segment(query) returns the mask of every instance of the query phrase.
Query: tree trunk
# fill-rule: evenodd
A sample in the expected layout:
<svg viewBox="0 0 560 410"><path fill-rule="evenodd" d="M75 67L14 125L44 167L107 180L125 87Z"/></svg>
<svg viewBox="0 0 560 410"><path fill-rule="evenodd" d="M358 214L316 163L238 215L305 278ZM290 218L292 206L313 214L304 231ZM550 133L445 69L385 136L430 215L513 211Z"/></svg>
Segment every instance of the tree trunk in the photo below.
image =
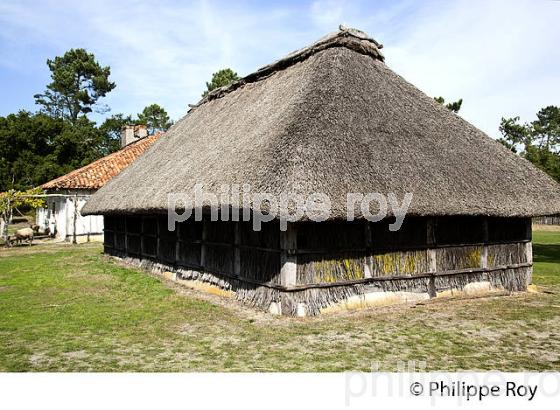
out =
<svg viewBox="0 0 560 410"><path fill-rule="evenodd" d="M0 234L4 240L7 240L7 225L3 216L0 219Z"/></svg>

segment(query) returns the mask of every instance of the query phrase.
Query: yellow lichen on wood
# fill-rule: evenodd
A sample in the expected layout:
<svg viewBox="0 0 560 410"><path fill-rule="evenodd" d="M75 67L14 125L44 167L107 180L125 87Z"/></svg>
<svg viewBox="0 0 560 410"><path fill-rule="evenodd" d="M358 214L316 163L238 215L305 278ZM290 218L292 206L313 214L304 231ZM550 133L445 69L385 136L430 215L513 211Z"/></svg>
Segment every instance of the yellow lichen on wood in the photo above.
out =
<svg viewBox="0 0 560 410"><path fill-rule="evenodd" d="M468 257L470 265L474 267L476 266L480 266L481 264L481 250L480 248L476 248L476 249L469 253Z"/></svg>
<svg viewBox="0 0 560 410"><path fill-rule="evenodd" d="M451 247L436 249L436 255L438 270L448 270L474 268L481 267L482 246L462 246L460 247Z"/></svg>
<svg viewBox="0 0 560 410"><path fill-rule="evenodd" d="M373 269L381 276L396 275L400 275L404 274L411 275L418 272L420 266L422 266L422 262L426 255L422 252L415 251L413 252L393 252L382 254L374 255L374 264L377 269Z"/></svg>
<svg viewBox="0 0 560 410"><path fill-rule="evenodd" d="M343 259L333 259L317 261L312 263L315 274L315 282L334 283L343 280L352 280L364 278L363 260L358 258L345 258Z"/></svg>

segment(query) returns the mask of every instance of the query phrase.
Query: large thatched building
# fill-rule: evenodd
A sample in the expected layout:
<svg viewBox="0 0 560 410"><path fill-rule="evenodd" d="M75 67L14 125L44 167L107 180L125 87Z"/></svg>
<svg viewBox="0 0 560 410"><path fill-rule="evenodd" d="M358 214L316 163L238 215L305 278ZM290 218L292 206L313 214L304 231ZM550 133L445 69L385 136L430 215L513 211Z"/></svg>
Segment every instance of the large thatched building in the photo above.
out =
<svg viewBox="0 0 560 410"><path fill-rule="evenodd" d="M531 280L532 264L530 216L560 213L560 186L546 175L417 89L386 67L379 44L359 31L342 29L224 88L216 90L203 99L142 157L94 195L83 212L105 215L105 252L153 269L174 272L179 279L204 281L232 291L240 299L256 306L285 314L316 314L331 306L370 304L389 299L410 300L437 296L443 292L482 289L524 290ZM288 191L307 196L320 192L331 198L331 214L325 222L300 221L289 224L287 231L281 231L277 220L263 224L262 230L255 233L250 222L211 221L208 215L201 221L186 220L174 232L167 229L168 193L191 192L200 183L206 192L220 193L221 184L250 184L251 190L278 195ZM364 219L366 211L355 209L356 221L347 222L347 193L393 193L399 198L414 193L403 227L394 233L387 228L391 218L373 224ZM235 208L240 202L220 197L220 206Z"/></svg>

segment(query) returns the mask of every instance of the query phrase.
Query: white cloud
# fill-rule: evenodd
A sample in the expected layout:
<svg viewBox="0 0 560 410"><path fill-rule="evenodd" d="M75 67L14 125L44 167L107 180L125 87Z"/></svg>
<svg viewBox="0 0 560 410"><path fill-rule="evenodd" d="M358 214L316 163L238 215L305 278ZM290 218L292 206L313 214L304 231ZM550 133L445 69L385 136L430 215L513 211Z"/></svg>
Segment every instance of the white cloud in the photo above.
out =
<svg viewBox="0 0 560 410"><path fill-rule="evenodd" d="M264 10L254 13L223 4L219 5L203 1L191 3L125 2L71 2L49 1L32 5L23 3L1 6L0 11L0 36L9 39L15 46L4 55L0 54L0 65L10 64L9 69L29 67L27 47L56 49L59 54L71 47L84 47L95 54L100 63L111 65L113 79L118 87L103 101L113 108L113 112L136 113L149 103L156 102L162 104L176 120L186 112L188 104L197 102L212 72L225 67L231 67L246 74L254 70L257 63L266 64L275 47L297 43L289 40L291 35L298 35L298 30L289 30L285 33L277 29L286 20L286 14L282 9ZM42 60L40 70L47 70Z"/></svg>
<svg viewBox="0 0 560 410"><path fill-rule="evenodd" d="M318 0L313 2L310 9L311 13L311 19L313 24L326 30L332 31L336 27L343 22L343 16L347 15L350 5L347 1L327 0Z"/></svg>
<svg viewBox="0 0 560 410"><path fill-rule="evenodd" d="M430 95L435 96L441 95L449 99L465 98L461 115L491 135L497 137L500 116L521 115L529 118L544 105L555 103L551 97L560 94L560 82L556 74L560 59L560 49L555 45L559 32L557 23L560 18L560 4L554 2L504 1L461 1L440 3L424 8L409 26L406 35L395 43L388 44L386 49L387 63L401 75Z"/></svg>

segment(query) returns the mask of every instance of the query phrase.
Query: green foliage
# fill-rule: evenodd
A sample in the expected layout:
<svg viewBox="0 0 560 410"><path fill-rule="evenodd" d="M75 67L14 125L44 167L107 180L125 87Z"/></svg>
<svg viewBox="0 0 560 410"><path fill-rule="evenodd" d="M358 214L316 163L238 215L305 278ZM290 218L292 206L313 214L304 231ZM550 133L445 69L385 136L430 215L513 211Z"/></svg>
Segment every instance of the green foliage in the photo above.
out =
<svg viewBox="0 0 560 410"><path fill-rule="evenodd" d="M530 144L530 127L518 123L521 117L517 117L511 118L502 118L499 129L504 137L498 140L499 141L513 152L517 153L520 145Z"/></svg>
<svg viewBox="0 0 560 410"><path fill-rule="evenodd" d="M158 131L165 131L171 127L172 123L165 109L157 104L152 104L144 108L143 112L138 114L138 120L137 122L146 126L150 135L154 134Z"/></svg>
<svg viewBox="0 0 560 410"><path fill-rule="evenodd" d="M63 121L59 119L54 119L44 114L32 114L26 111L21 111L16 114L11 114L6 117L0 117L0 191L5 191L10 189L25 190L61 174L60 163L55 162L48 164L47 158L51 154L54 142L62 131L64 127Z"/></svg>
<svg viewBox="0 0 560 410"><path fill-rule="evenodd" d="M556 106L548 106L541 109L537 114L537 120L532 123L532 135L534 144L541 148L551 152L558 153L560 152L560 108Z"/></svg>
<svg viewBox="0 0 560 410"><path fill-rule="evenodd" d="M445 104L445 100L444 98L440 96L441 97L435 97L434 100L440 104L443 105L450 110L456 113L459 112L460 109L462 105L463 100L461 99L455 102Z"/></svg>
<svg viewBox="0 0 560 410"><path fill-rule="evenodd" d="M146 107L136 120L129 115L118 114L108 117L99 127L85 115L98 106L98 100L115 88L115 84L109 80L110 68L101 66L95 59L94 55L82 49L71 49L62 56L47 61L51 74L52 80L44 94L35 95L36 103L42 106L40 113L31 113L23 110L0 118L0 192L14 189L22 191L32 188L94 161L119 149L121 129L126 125L131 124L146 123L152 133L158 130L167 130L172 123L164 109L156 104Z"/></svg>
<svg viewBox="0 0 560 410"><path fill-rule="evenodd" d="M97 128L95 123L84 117L78 118L75 123L53 118L43 113L32 114L26 111L21 111L17 114L11 114L6 117L0 117L0 192L12 189L19 190L25 190L39 185L89 163L118 149L119 145L108 126Z"/></svg>
<svg viewBox="0 0 560 410"><path fill-rule="evenodd" d="M230 69L231 68L226 68L213 73L211 82L206 82L207 89L202 95L203 98L211 91L217 88L229 85L231 83L240 79L237 73Z"/></svg>
<svg viewBox="0 0 560 410"><path fill-rule="evenodd" d="M10 190L0 193L0 216L4 223L3 225L4 229L0 234L5 238L7 234L8 224L11 222L13 214L13 210L17 208L23 207L35 209L46 206L44 198L37 196L43 193L40 188L34 188L23 192L14 190Z"/></svg>
<svg viewBox="0 0 560 410"><path fill-rule="evenodd" d="M106 118L99 128L105 137L105 155L118 150L120 146L121 131L124 126L129 125L136 124L137 121L133 120L131 115L115 114L110 117Z"/></svg>
<svg viewBox="0 0 560 410"><path fill-rule="evenodd" d="M548 106L540 110L537 114L537 119L530 123L520 124L520 117L506 118L502 118L499 129L503 137L497 140L514 152L518 152L525 158L560 182L560 108L555 106Z"/></svg>
<svg viewBox="0 0 560 410"><path fill-rule="evenodd" d="M10 209L24 207L36 209L45 206L45 202L43 198L38 196L43 194L43 191L39 188L35 188L24 191L11 190L0 193L0 213L3 213Z"/></svg>
<svg viewBox="0 0 560 410"><path fill-rule="evenodd" d="M51 159L67 168L66 173L71 170L88 164L107 154L107 142L105 136L96 126L96 124L85 117L80 117L75 124L65 123L61 133L55 138L51 155Z"/></svg>
<svg viewBox="0 0 560 410"><path fill-rule="evenodd" d="M51 73L52 82L47 85L47 90L42 94L35 95L36 103L42 106L42 111L55 118L63 118L75 123L80 115L85 115L90 112L100 99L117 86L109 80L110 70L108 66L102 67L95 59L94 55L81 48L68 50L62 57L57 56L54 60L46 60ZM99 111L104 112L107 108L99 107Z"/></svg>

